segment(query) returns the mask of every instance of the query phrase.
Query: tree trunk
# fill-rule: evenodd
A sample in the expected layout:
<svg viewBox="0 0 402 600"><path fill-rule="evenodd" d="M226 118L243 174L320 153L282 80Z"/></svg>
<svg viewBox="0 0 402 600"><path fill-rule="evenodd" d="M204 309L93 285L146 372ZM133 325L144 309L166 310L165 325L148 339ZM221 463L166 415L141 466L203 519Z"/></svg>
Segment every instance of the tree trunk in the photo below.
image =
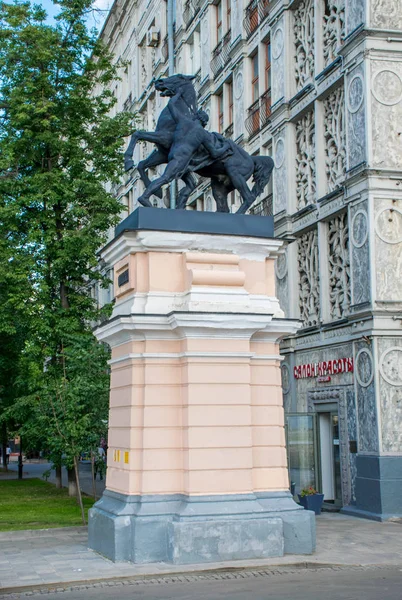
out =
<svg viewBox="0 0 402 600"><path fill-rule="evenodd" d="M92 480L92 484L93 494L95 502L96 502L97 499L96 494L96 483L95 478L94 461L95 459L94 454L95 453L91 452L91 468Z"/></svg>
<svg viewBox="0 0 402 600"><path fill-rule="evenodd" d="M75 470L74 468L72 469L67 469L68 483L68 492L69 496L73 497L77 497L78 494L77 489L77 483L75 474Z"/></svg>
<svg viewBox="0 0 402 600"><path fill-rule="evenodd" d="M79 479L79 473L78 460L76 456L74 458L74 467L76 480L77 492L77 496L79 504L81 510L81 514L84 527L86 524L85 515L82 498Z"/></svg>
<svg viewBox="0 0 402 600"><path fill-rule="evenodd" d="M55 477L56 481L55 482L56 488L61 489L62 487L62 466L60 465L56 465L55 468Z"/></svg>
<svg viewBox="0 0 402 600"><path fill-rule="evenodd" d="M7 450L7 436L8 438L7 430L7 426L5 422L3 422L2 431L2 458L3 466L6 471L8 470L7 461L6 448Z"/></svg>

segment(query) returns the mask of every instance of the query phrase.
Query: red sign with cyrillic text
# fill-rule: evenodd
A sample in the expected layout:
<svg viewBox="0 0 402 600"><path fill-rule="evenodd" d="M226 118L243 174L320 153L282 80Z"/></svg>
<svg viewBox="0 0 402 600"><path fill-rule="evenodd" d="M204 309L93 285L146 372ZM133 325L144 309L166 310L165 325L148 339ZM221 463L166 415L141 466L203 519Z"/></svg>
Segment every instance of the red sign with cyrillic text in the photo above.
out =
<svg viewBox="0 0 402 600"><path fill-rule="evenodd" d="M297 379L319 377L323 377L329 375L335 375L349 372L353 372L353 358L342 358L331 360L299 365L294 367L294 377Z"/></svg>

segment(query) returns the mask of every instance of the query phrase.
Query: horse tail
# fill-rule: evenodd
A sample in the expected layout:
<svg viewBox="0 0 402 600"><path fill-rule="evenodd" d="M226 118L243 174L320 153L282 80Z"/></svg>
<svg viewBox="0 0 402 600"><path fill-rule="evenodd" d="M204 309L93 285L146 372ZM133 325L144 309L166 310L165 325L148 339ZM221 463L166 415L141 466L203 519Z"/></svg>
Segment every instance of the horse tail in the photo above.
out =
<svg viewBox="0 0 402 600"><path fill-rule="evenodd" d="M254 184L251 191L255 200L263 191L265 187L269 181L274 167L274 162L271 157L263 156L254 156L250 158L252 158L254 163L253 180Z"/></svg>

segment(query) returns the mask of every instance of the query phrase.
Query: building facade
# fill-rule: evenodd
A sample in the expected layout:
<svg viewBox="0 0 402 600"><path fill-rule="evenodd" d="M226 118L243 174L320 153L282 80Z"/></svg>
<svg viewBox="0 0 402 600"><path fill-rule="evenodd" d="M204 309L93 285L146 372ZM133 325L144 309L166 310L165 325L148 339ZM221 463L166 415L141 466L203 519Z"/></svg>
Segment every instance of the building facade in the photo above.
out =
<svg viewBox="0 0 402 600"><path fill-rule="evenodd" d="M402 347L402 0L254 0L248 4L242 0L222 0L213 3L206 0L175 0L174 52L175 72L194 75L199 104L209 115L209 128L232 138L251 154L273 155L275 165L273 180L250 212L274 216L276 235L287 240L286 249L276 262L277 293L285 316L298 317L303 324L297 335L282 342L282 376L290 475L297 491L311 484L324 492L326 502L354 514L379 519L402 515ZM153 80L168 73L167 6L165 0L116 0L101 35L117 57L127 62L122 81L116 86L117 110L137 111L140 129L153 130L166 101L154 92ZM115 191L123 202L123 218L134 209L143 185L134 169ZM207 181L201 180L190 200L189 209L214 210L214 201ZM152 152L151 144L139 143L133 156L136 164ZM168 189L163 200L153 198L156 207L168 204ZM232 211L238 206L240 199L232 193ZM150 170L151 180L158 173Z"/></svg>

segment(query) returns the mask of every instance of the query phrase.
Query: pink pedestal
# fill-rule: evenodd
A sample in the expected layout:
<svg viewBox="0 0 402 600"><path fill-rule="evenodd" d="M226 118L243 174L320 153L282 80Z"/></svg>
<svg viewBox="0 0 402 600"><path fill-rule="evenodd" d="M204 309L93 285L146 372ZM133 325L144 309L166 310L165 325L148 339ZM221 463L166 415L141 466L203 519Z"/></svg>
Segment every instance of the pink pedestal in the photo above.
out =
<svg viewBox="0 0 402 600"><path fill-rule="evenodd" d="M111 320L96 331L98 339L107 342L112 349L107 481L105 494L92 511L90 519L90 546L114 560L193 562L280 555L285 551L307 553L314 549L314 526L310 513L299 509L290 497L285 442L278 340L297 329L297 322L284 319L275 295L274 280L274 260L281 248L280 240L211 234L150 231L127 231L117 238L103 250L103 259L114 267L115 304Z"/></svg>

